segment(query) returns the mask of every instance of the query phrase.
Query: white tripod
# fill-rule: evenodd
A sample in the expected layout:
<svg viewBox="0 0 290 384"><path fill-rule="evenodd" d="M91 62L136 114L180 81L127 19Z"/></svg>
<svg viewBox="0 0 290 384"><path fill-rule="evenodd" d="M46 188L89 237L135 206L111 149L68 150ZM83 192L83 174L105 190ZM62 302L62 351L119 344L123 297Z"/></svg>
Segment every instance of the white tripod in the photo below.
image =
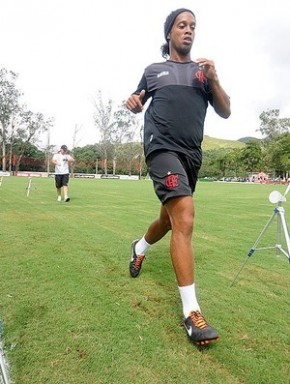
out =
<svg viewBox="0 0 290 384"><path fill-rule="evenodd" d="M246 259L241 268L234 279L231 285L233 285L246 263L250 256L252 256L254 252L258 250L273 249L277 249L277 256L283 253L287 258L290 264L290 240L289 233L285 216L285 211L281 204L286 201L286 196L290 189L290 183L285 191L284 195L277 191L270 192L269 199L271 203L278 204L275 208L272 215L257 239L255 243L249 252ZM258 247L258 245L262 239L268 228L274 219L277 216L277 225L276 242L275 246L265 247ZM287 250L283 249L281 238L281 233L283 229L285 243Z"/></svg>

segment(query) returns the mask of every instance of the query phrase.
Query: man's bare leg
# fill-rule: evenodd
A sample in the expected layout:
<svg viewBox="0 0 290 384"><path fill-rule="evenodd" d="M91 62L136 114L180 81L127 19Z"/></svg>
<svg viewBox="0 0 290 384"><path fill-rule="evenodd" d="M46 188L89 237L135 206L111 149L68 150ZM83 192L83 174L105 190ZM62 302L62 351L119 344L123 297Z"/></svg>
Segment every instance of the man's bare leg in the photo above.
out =
<svg viewBox="0 0 290 384"><path fill-rule="evenodd" d="M183 307L184 321L184 327L191 341L198 345L204 345L217 340L218 336L216 330L209 325L201 313L195 292L194 271L194 255L191 242L194 223L194 207L192 199L189 195L169 200L165 205L169 215L172 227L172 231L170 247L172 261L178 285Z"/></svg>
<svg viewBox="0 0 290 384"><path fill-rule="evenodd" d="M171 222L172 230L170 245L170 250L172 262L177 280L179 286L187 286L194 283L194 258L191 240L192 240L192 235L194 223L194 208L192 198L191 196L184 196L171 199L165 204L166 209Z"/></svg>
<svg viewBox="0 0 290 384"><path fill-rule="evenodd" d="M61 188L57 188L57 200L60 201L61 201Z"/></svg>
<svg viewBox="0 0 290 384"><path fill-rule="evenodd" d="M166 208L163 206L161 206L160 213L159 217L150 224L148 229L143 238L133 241L132 246L131 244L132 249L131 258L129 268L130 274L132 277L136 277L139 275L141 268L145 255L146 250L153 244L157 242L166 235L166 234L171 228L170 220Z"/></svg>
<svg viewBox="0 0 290 384"><path fill-rule="evenodd" d="M160 211L159 217L151 223L145 235L145 240L151 245L155 244L157 242L165 236L170 229L171 231L171 224L167 209L163 206L161 206Z"/></svg>

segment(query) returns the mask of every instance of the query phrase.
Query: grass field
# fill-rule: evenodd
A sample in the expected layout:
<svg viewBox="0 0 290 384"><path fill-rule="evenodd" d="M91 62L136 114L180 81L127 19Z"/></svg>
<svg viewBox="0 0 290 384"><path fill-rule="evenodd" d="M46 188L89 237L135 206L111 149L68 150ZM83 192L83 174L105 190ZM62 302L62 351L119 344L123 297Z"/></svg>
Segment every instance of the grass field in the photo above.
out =
<svg viewBox="0 0 290 384"><path fill-rule="evenodd" d="M2 340L10 366L10 376L15 384L186 384L290 383L290 266L285 255L277 256L275 250L258 250L248 259L247 254L276 207L269 203L268 194L275 189L284 192L285 186L255 185L199 182L195 198L196 222L193 243L196 253L196 281L198 298L206 318L220 333L221 341L209 347L200 350L189 342L182 327L181 306L169 255L169 234L149 250L138 280L130 278L128 271L131 241L142 236L149 222L155 218L160 208L150 181L135 181L70 179L71 202L57 203L53 179L33 179L29 196L26 195L27 178L6 177L0 188L0 263L0 319L3 323ZM276 242L276 223L272 223L260 244L274 246ZM247 261L234 285L233 280L246 259ZM288 213L289 201L283 205Z"/></svg>

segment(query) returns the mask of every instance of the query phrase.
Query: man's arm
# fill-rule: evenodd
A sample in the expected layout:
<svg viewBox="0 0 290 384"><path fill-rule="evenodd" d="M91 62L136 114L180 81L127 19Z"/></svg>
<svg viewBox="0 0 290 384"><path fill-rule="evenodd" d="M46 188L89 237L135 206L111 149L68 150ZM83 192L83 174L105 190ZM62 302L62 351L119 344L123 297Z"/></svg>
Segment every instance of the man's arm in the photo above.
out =
<svg viewBox="0 0 290 384"><path fill-rule="evenodd" d="M220 84L216 71L215 66L213 61L203 58L202 58L197 60L197 61L204 73L207 79L211 89L213 98L213 107L216 113L220 116L224 118L228 118L231 114L230 103L230 99Z"/></svg>
<svg viewBox="0 0 290 384"><path fill-rule="evenodd" d="M68 154L67 159L69 163L74 163L75 162L74 158L70 155L69 156Z"/></svg>
<svg viewBox="0 0 290 384"><path fill-rule="evenodd" d="M217 80L213 80L209 81L210 86L212 91L213 99L213 107L216 113L220 116L224 118L228 118L229 117L231 113L230 104L230 99L229 97L221 86L218 79Z"/></svg>

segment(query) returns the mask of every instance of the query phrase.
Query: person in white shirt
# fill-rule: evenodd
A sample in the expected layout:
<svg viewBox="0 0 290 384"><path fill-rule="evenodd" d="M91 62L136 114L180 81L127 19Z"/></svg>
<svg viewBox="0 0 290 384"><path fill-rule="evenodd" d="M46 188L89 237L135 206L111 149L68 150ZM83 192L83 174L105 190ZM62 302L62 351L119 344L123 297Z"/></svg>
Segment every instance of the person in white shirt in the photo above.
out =
<svg viewBox="0 0 290 384"><path fill-rule="evenodd" d="M70 201L70 197L68 196L69 170L69 164L74 163L74 158L68 153L68 149L66 145L62 145L60 149L57 153L53 155L52 162L55 166L55 184L57 191L57 201L61 202L62 192L62 187L63 189L64 199L65 203Z"/></svg>

